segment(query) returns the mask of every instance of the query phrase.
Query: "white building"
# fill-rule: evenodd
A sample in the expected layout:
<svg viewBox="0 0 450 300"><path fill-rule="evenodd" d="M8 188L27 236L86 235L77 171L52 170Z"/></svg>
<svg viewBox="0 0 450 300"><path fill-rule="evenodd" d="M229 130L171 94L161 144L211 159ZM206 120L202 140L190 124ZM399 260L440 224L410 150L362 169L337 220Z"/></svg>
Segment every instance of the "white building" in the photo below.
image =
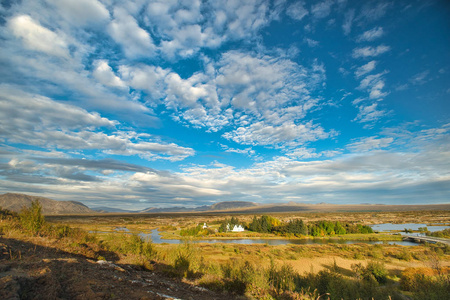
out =
<svg viewBox="0 0 450 300"><path fill-rule="evenodd" d="M243 226L241 225L235 225L233 229L232 228L232 232L243 232L244 230Z"/></svg>

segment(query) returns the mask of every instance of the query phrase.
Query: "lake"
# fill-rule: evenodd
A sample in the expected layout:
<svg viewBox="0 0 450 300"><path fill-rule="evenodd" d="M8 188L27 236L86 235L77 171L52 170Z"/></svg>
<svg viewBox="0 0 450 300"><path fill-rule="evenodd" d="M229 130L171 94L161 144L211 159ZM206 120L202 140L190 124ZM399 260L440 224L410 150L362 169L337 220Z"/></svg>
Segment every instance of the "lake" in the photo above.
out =
<svg viewBox="0 0 450 300"><path fill-rule="evenodd" d="M382 224L378 224L369 226L375 231L381 232L404 231L405 228L410 230L417 231L419 230L419 228L427 227L428 231L432 232L439 231L450 228L450 226L443 225L433 226L427 226L427 224L411 223L399 224L386 223Z"/></svg>
<svg viewBox="0 0 450 300"><path fill-rule="evenodd" d="M193 243L215 243L238 244L250 245L255 244L282 245L292 244L299 245L310 245L317 244L321 245L326 244L338 244L342 245L349 244L361 243L370 244L383 244L383 241L356 241L336 239L282 239L284 238L276 239L210 239L202 240L200 239L192 240ZM153 243L159 244L163 243L174 244L179 244L185 242L179 239L162 239L158 229L154 229L148 234L141 233L138 235L147 240L151 239ZM413 242L405 241L388 241L384 243L393 244L407 246L417 246L418 244Z"/></svg>

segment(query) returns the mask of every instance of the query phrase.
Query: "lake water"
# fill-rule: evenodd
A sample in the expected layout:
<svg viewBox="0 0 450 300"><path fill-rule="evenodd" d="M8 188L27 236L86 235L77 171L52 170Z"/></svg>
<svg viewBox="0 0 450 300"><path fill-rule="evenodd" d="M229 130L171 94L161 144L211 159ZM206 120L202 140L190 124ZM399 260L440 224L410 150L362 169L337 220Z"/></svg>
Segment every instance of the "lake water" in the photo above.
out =
<svg viewBox="0 0 450 300"><path fill-rule="evenodd" d="M279 238L281 239L222 239L192 240L193 243L215 243L238 244L250 245L255 244L281 245L292 244L298 245L327 244L339 244L343 245L348 244L362 243L369 244L383 244L383 241L357 241L334 239L285 239ZM174 244L179 244L185 241L178 239L162 239L158 230L159 229L155 229L149 234L140 233L139 235L146 240L151 239L153 243L159 244L163 243ZM407 246L416 246L419 244L413 242L405 241L388 241L387 244L393 244Z"/></svg>
<svg viewBox="0 0 450 300"><path fill-rule="evenodd" d="M410 223L400 224L385 223L383 224L378 224L369 226L375 231L381 232L402 231L406 228L406 229L410 229L414 231L418 231L419 229L420 228L427 227L428 231L432 232L439 231L450 228L450 226L443 225L435 226L427 226L427 224Z"/></svg>

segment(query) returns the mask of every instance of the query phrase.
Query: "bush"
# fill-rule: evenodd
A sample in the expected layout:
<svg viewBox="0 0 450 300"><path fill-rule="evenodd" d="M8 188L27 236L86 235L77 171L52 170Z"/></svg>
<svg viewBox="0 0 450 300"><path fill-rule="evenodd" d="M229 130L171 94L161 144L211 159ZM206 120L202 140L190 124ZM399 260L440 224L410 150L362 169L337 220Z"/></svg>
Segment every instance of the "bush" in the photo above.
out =
<svg viewBox="0 0 450 300"><path fill-rule="evenodd" d="M19 217L19 216L16 212L8 210L9 209L4 209L0 207L0 220L5 220L18 219Z"/></svg>
<svg viewBox="0 0 450 300"><path fill-rule="evenodd" d="M20 222L23 229L27 231L33 235L38 235L43 228L45 224L45 219L42 213L42 206L38 200L34 200L36 201L32 201L30 208L25 207L24 206L19 214Z"/></svg>
<svg viewBox="0 0 450 300"><path fill-rule="evenodd" d="M438 275L434 270L427 268L408 268L403 271L400 283L401 289L412 292L412 298L418 300L430 300L447 299L450 294L450 274L447 273Z"/></svg>
<svg viewBox="0 0 450 300"><path fill-rule="evenodd" d="M387 281L387 277L388 273L383 263L372 261L368 263L366 267L364 267L360 264L358 264L352 265L352 269L356 274L357 278L361 279L367 282L375 281L376 282L381 284L385 284Z"/></svg>
<svg viewBox="0 0 450 300"><path fill-rule="evenodd" d="M290 291L294 291L296 288L296 279L300 276L293 269L291 265L286 264L282 265L280 269L276 268L272 260L270 267L267 272L269 285L277 292Z"/></svg>
<svg viewBox="0 0 450 300"><path fill-rule="evenodd" d="M402 260L409 261L413 259L411 258L413 258L411 253L405 248L402 251L396 255L397 259Z"/></svg>

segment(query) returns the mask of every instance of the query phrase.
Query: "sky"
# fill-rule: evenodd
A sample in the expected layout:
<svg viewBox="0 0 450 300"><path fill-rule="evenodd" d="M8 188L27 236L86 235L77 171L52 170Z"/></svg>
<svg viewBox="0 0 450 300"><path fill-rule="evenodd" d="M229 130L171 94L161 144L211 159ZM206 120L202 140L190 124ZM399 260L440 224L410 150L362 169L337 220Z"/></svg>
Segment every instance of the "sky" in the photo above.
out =
<svg viewBox="0 0 450 300"><path fill-rule="evenodd" d="M260 203L409 204L450 204L450 2L441 0L368 1L336 0L312 1L219 0L209 1L191 0L125 1L103 0L7 0L0 3L0 193L16 192L62 200L76 200L92 208L104 206L132 210L161 207L210 205L222 201L248 201Z"/></svg>

